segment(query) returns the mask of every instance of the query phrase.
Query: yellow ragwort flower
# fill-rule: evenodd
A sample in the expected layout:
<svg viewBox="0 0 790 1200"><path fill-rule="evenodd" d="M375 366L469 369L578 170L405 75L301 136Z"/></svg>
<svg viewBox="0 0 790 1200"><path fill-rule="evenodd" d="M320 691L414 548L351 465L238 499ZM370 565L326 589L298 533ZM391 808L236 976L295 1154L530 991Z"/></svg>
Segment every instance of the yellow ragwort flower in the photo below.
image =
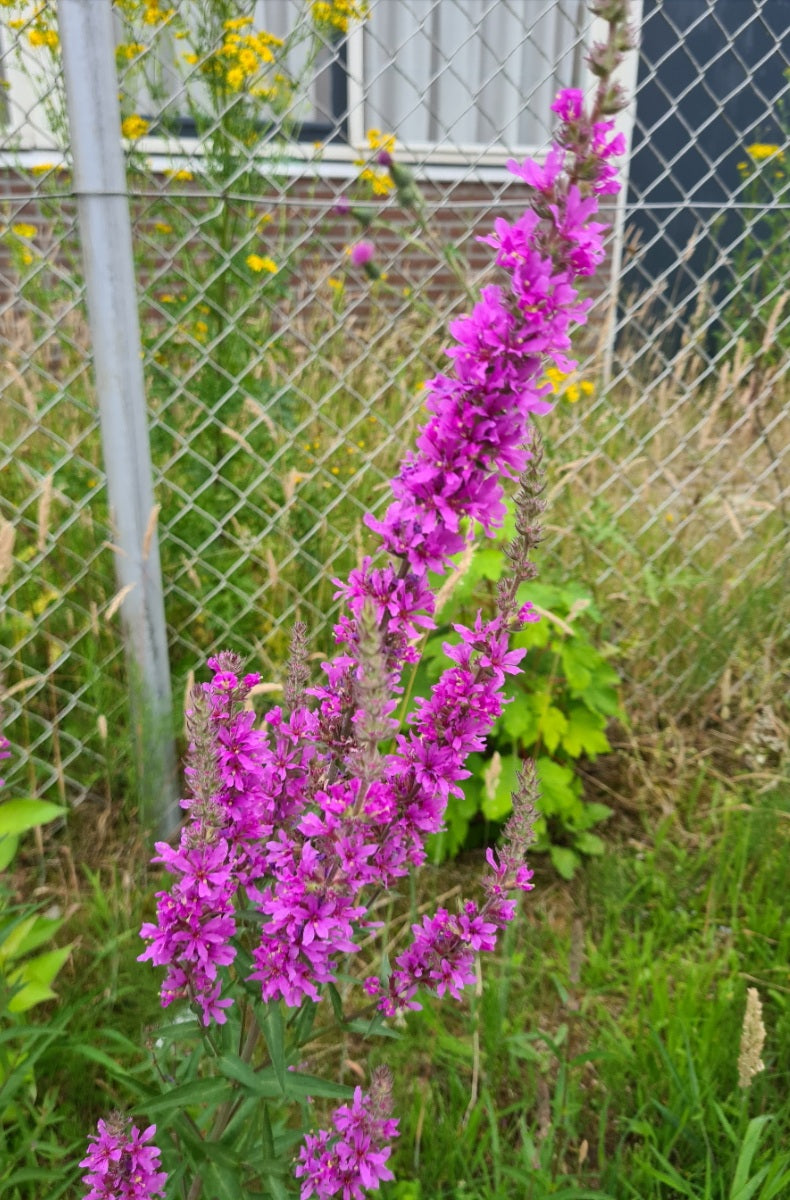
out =
<svg viewBox="0 0 790 1200"><path fill-rule="evenodd" d="M37 175L43 175L57 168L55 163L48 162L32 165L30 169L32 174Z"/></svg>
<svg viewBox="0 0 790 1200"><path fill-rule="evenodd" d="M179 182L187 182L192 180L193 176L192 172L184 168L170 168L164 170L164 175L173 180Z"/></svg>
<svg viewBox="0 0 790 1200"><path fill-rule="evenodd" d="M146 52L148 48L144 43L130 42L132 43L121 43L116 48L116 56L119 61L125 60L130 61L138 57Z"/></svg>
<svg viewBox="0 0 790 1200"><path fill-rule="evenodd" d="M14 224L12 227L12 232L21 238L30 239L36 235L37 231L37 227L29 223L23 223Z"/></svg>
<svg viewBox="0 0 790 1200"><path fill-rule="evenodd" d="M137 114L133 114L123 120L121 130L123 137L132 141L137 140L146 134L151 124Z"/></svg>
<svg viewBox="0 0 790 1200"><path fill-rule="evenodd" d="M279 270L274 260L267 256L262 256L255 254L251 254L246 257L245 261L248 267L253 271L257 273L266 272L273 274Z"/></svg>
<svg viewBox="0 0 790 1200"><path fill-rule="evenodd" d="M318 30L331 34L338 32L346 34L352 21L364 21L369 14L369 6L367 0L313 0L310 11L313 23Z"/></svg>
<svg viewBox="0 0 790 1200"><path fill-rule="evenodd" d="M156 232L164 235L172 233L173 229L171 225L162 221L157 221L154 227Z"/></svg>
<svg viewBox="0 0 790 1200"><path fill-rule="evenodd" d="M762 161L772 157L780 153L779 146L775 144L756 143L746 147L746 151L754 161Z"/></svg>

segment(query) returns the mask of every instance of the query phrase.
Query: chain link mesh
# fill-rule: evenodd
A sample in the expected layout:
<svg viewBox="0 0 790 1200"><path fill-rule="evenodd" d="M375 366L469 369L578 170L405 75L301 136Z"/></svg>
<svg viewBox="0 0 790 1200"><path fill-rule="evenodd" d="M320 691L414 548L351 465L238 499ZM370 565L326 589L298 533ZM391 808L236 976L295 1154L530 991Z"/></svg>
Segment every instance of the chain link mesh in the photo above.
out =
<svg viewBox="0 0 790 1200"><path fill-rule="evenodd" d="M369 545L360 518L386 503L385 485L420 416L420 382L438 367L446 321L482 279L488 257L475 240L499 211L519 211L524 196L506 181L505 159L546 143L548 106L557 87L584 83L585 6L573 0L374 0L365 25L342 26L353 5L278 1L170 5L152 0L117 0L118 68L124 118L168 630L176 690L217 645L241 649L276 681L297 615L326 646L334 584ZM600 295L591 314L587 355L547 426L554 474L546 572L574 573L607 610L634 705L679 720L693 712L721 722L749 698L769 707L781 684L781 644L787 632L786 572L788 304L781 114L789 14L787 4L644 1L636 117L617 300ZM2 626L10 739L28 752L17 760L18 786L75 801L115 789L125 762L126 693L113 570L113 533L106 503L57 37L50 9L22 3L2 10L6 145L3 161L2 324L7 381L2 420L2 515L15 529L13 561L4 563ZM394 132L396 161L409 164L422 196L419 212L377 158ZM346 252L374 212L376 256L371 268L354 268Z"/></svg>

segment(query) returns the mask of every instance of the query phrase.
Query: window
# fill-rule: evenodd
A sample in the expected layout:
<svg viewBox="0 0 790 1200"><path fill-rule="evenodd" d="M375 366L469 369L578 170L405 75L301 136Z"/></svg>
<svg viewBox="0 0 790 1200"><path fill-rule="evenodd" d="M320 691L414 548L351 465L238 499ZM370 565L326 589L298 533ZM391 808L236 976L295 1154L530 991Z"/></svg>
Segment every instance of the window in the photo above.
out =
<svg viewBox="0 0 790 1200"><path fill-rule="evenodd" d="M366 130L374 127L396 135L401 152L423 162L503 161L503 156L540 147L547 140L549 104L559 86L584 86L583 45L589 31L585 0L369 0L370 18L334 41L329 37L310 65L304 86L290 97L284 125L292 142L327 142L326 160L349 161L365 143ZM194 37L210 0L182 0L177 7L181 30L164 25L147 30L146 69L127 73L127 87L136 111L152 119L154 137L145 140L145 152L173 150L173 136L192 152L197 131L190 109L206 86L198 62L187 68ZM57 54L46 55L30 45L27 30L2 29L4 47L17 43L5 55L7 145L28 149L55 149L53 108L57 87ZM253 18L252 28L285 38L305 12L309 0L239 0L239 13ZM309 42L296 40L285 63L289 73L298 79L308 64ZM123 23L118 17L118 40L124 42Z"/></svg>

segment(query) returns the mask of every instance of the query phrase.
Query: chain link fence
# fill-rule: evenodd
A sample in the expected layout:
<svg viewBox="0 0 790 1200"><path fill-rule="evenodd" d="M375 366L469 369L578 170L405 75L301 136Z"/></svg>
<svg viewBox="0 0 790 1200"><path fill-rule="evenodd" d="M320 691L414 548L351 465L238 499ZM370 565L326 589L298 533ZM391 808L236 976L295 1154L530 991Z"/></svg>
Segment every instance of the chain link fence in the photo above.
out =
<svg viewBox="0 0 790 1200"><path fill-rule="evenodd" d="M369 548L361 516L386 504L386 484L420 417L420 382L439 365L446 322L484 278L488 256L475 240L500 212L513 215L525 205L522 187L508 182L506 159L547 145L549 102L559 86L587 84L583 56L591 25L580 0L372 0L367 17L350 1L115 0L116 53L133 230L154 487L169 647L176 702L191 673L218 646L240 649L276 683L296 616L309 623L316 646L328 645L334 583ZM636 87L627 196L613 213L612 282L595 301L579 374L556 383L559 405L546 427L551 466L547 578L578 578L597 602L639 720L694 720L781 732L782 644L787 635L787 370L790 345L784 116L790 5L786 0L642 0L640 60L629 65ZM14 787L71 801L116 793L128 762L127 680L120 636L116 529L109 510L93 378L56 8L19 2L1 8L4 102L0 318L6 373L1 430L3 639L8 737L26 749L9 771ZM364 240L376 247L372 261L356 265L346 249ZM415 181L384 166L387 152Z"/></svg>

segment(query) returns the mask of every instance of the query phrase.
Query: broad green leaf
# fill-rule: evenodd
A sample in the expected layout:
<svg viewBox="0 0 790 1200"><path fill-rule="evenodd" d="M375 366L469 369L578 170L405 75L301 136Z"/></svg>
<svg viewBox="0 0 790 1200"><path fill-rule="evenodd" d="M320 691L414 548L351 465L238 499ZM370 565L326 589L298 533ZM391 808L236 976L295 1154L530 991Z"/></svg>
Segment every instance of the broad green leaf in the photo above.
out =
<svg viewBox="0 0 790 1200"><path fill-rule="evenodd" d="M540 721L540 713L534 701L534 697L525 695L522 691L512 702L505 707L501 720L502 726L507 735L519 744L525 747L534 744L538 736Z"/></svg>
<svg viewBox="0 0 790 1200"><path fill-rule="evenodd" d="M51 987L52 983L71 953L72 943L64 947L49 951L27 960L10 972L8 980L10 986L21 988L9 1001L8 1008L11 1012L21 1013L46 1000L55 998L56 994Z"/></svg>
<svg viewBox="0 0 790 1200"><path fill-rule="evenodd" d="M517 772L522 766L521 759L515 753L500 757L498 776L489 775L487 785L485 776L481 782L481 810L486 819L493 821L501 821L512 812L512 795L517 786Z"/></svg>
<svg viewBox="0 0 790 1200"><path fill-rule="evenodd" d="M23 985L12 997L7 1005L8 1011L14 1013L21 1013L26 1012L37 1005L56 998L57 994L50 986L34 981Z"/></svg>
<svg viewBox="0 0 790 1200"><path fill-rule="evenodd" d="M0 963L29 953L54 937L64 922L64 918L49 918L35 915L18 923L11 933L5 938L0 946Z"/></svg>
<svg viewBox="0 0 790 1200"><path fill-rule="evenodd" d="M14 799L0 805L0 835L14 835L48 823L67 812L65 807L49 802L33 799Z"/></svg>
<svg viewBox="0 0 790 1200"><path fill-rule="evenodd" d="M580 863L578 855L570 848L553 845L548 849L553 866L564 879L568 880L572 879L574 874Z"/></svg>
<svg viewBox="0 0 790 1200"><path fill-rule="evenodd" d="M556 750L568 727L568 720L561 710L553 705L549 704L541 715L539 726L539 735L550 753Z"/></svg>
<svg viewBox="0 0 790 1200"><path fill-rule="evenodd" d="M577 807L579 784L571 768L558 763L545 756L541 756L535 761L540 791L539 811L546 816L559 815L565 817Z"/></svg>
<svg viewBox="0 0 790 1200"><path fill-rule="evenodd" d="M599 836L583 830L574 837L574 848L582 853L593 856L598 856L603 854L605 849L605 844Z"/></svg>
<svg viewBox="0 0 790 1200"><path fill-rule="evenodd" d="M586 802L584 806L585 819L584 828L587 828L601 821L608 819L613 814L613 809L606 805L598 802Z"/></svg>
<svg viewBox="0 0 790 1200"><path fill-rule="evenodd" d="M19 837L15 835L5 835L0 838L0 871L5 871L13 859L18 849L19 843Z"/></svg>
<svg viewBox="0 0 790 1200"><path fill-rule="evenodd" d="M572 693L582 693L592 682L592 674L589 659L590 644L578 638L564 641L560 648L560 656L564 673Z"/></svg>
<svg viewBox="0 0 790 1200"><path fill-rule="evenodd" d="M577 758L584 754L593 761L599 753L604 753L612 749L604 731L606 723L605 718L582 705L571 705L565 730L562 736L562 746L572 758Z"/></svg>

